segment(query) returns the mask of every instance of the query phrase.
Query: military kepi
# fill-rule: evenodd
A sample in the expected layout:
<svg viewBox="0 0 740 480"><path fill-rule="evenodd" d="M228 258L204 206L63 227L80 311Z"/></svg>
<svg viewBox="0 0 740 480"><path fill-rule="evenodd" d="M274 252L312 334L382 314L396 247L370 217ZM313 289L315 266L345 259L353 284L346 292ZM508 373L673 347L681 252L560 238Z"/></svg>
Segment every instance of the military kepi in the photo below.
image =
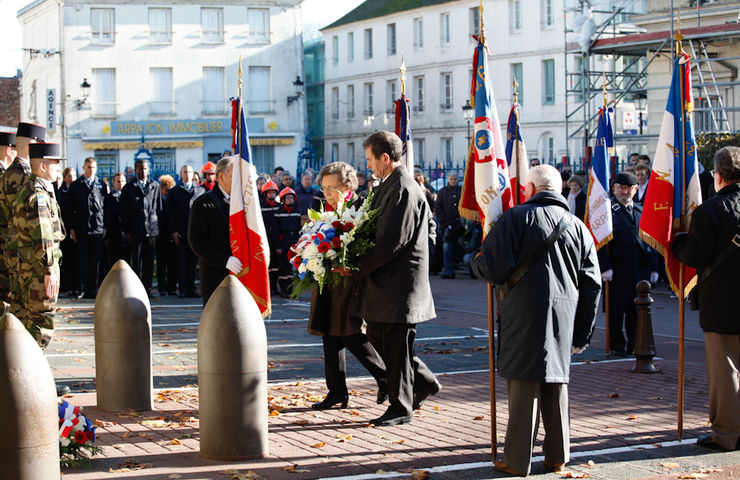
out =
<svg viewBox="0 0 740 480"><path fill-rule="evenodd" d="M7 132L0 132L0 146L10 146L14 147L16 144L16 134Z"/></svg>
<svg viewBox="0 0 740 480"><path fill-rule="evenodd" d="M36 158L51 159L61 159L60 150L60 144L56 143L36 143L29 145L29 157L32 159Z"/></svg>
<svg viewBox="0 0 740 480"><path fill-rule="evenodd" d="M632 186L638 183L637 177L633 173L629 172L621 172L616 175L614 182L621 185Z"/></svg>
<svg viewBox="0 0 740 480"><path fill-rule="evenodd" d="M23 122L19 122L16 135L19 136L34 139L38 141L44 141L46 133L46 128L43 126L35 124Z"/></svg>

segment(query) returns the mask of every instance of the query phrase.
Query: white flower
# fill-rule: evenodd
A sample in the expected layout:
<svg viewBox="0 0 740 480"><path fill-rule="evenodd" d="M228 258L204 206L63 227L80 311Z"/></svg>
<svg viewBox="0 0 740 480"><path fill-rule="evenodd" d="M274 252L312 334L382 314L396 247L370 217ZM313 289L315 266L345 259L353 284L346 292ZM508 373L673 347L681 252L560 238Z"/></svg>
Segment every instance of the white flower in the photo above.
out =
<svg viewBox="0 0 740 480"><path fill-rule="evenodd" d="M62 447L67 447L71 442L69 438L65 437L60 437L60 443Z"/></svg>
<svg viewBox="0 0 740 480"><path fill-rule="evenodd" d="M339 237L341 241L343 246L350 240L350 236L349 232L346 232L342 234Z"/></svg>
<svg viewBox="0 0 740 480"><path fill-rule="evenodd" d="M303 274L301 273L305 273L307 270L306 265L302 263L301 263L298 268L298 273Z"/></svg>
<svg viewBox="0 0 740 480"><path fill-rule="evenodd" d="M309 258L318 255L318 250L317 245L312 242L309 243L309 244L304 247L304 251L302 256L305 258Z"/></svg>
<svg viewBox="0 0 740 480"><path fill-rule="evenodd" d="M308 261L307 265L307 269L312 272L317 273L318 273L319 269L320 268L324 269L323 268L321 264L321 260L320 259L315 257L311 257Z"/></svg>
<svg viewBox="0 0 740 480"><path fill-rule="evenodd" d="M325 255L328 259L332 260L337 257L337 253L335 250L331 249L325 253Z"/></svg>

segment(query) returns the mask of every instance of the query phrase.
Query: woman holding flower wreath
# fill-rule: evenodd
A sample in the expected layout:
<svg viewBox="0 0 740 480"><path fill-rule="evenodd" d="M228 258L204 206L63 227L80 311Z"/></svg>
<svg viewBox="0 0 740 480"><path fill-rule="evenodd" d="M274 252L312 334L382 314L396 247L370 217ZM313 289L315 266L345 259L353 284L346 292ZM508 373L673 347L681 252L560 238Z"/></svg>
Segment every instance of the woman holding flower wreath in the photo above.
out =
<svg viewBox="0 0 740 480"><path fill-rule="evenodd" d="M352 281L345 284L327 285L322 289L317 287L313 290L308 327L308 333L322 337L325 361L325 378L329 390L324 400L312 405L313 410L326 410L340 403L342 408L346 408L348 401L348 392L346 384L346 363L345 348L350 351L377 381L378 387L377 403L382 404L388 397L386 386L386 374L384 362L365 335L366 326L363 319L350 314L350 303L355 286ZM323 167L318 176L318 181L325 198L324 210L337 210L340 201L358 206L361 201L354 191L358 185L356 170L346 162L334 162Z"/></svg>

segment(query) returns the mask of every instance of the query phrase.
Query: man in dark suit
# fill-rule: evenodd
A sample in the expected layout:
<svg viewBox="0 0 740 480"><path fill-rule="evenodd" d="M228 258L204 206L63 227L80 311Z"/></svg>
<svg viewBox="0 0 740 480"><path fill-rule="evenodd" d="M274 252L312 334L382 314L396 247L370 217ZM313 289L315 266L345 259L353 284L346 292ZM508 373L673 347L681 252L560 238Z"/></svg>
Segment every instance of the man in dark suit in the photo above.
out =
<svg viewBox="0 0 740 480"><path fill-rule="evenodd" d="M233 163L233 159L239 157L223 157L216 166L216 185L208 192L200 196L194 201L190 211L187 237L191 248L198 257L199 261L202 300L204 307L213 292L229 272L238 273L242 270L242 264L237 257L232 256L229 238L229 208Z"/></svg>
<svg viewBox="0 0 740 480"><path fill-rule="evenodd" d="M637 177L629 172L623 172L616 175L613 190L612 205L613 237L606 246L597 251L603 280L611 282L609 309L610 314L609 337L610 350L616 356L632 355L635 341L637 318L637 310L634 300L637 295L636 286L640 280L649 280L652 284L658 281L658 255L639 236L638 232L642 209L641 205L632 202L637 189ZM623 325L626 332L626 342L623 330Z"/></svg>
<svg viewBox="0 0 740 480"><path fill-rule="evenodd" d="M126 183L126 177L124 173L118 172L113 176L112 183L112 191L106 197L104 203L104 217L105 231L104 242L107 248L106 270L109 270L117 260L124 260L130 263L130 258L129 249L125 234L122 229L120 213L120 204L121 192Z"/></svg>
<svg viewBox="0 0 740 480"><path fill-rule="evenodd" d="M363 143L368 167L382 182L374 191L371 208L379 210L374 248L358 261L359 271L354 274L361 283L358 289L360 314L367 322L367 336L385 362L387 369L386 377L390 406L382 416L371 421L375 426L387 426L412 422L412 412L430 395L436 394L442 388L433 373L413 352L417 324L436 317L429 279L429 241L435 237L435 225L430 207L412 175L401 162L402 142L393 132L379 131L369 136Z"/></svg>
<svg viewBox="0 0 740 480"><path fill-rule="evenodd" d="M136 179L123 187L120 202L120 213L122 227L131 250L132 267L143 283L148 295L151 295L154 255L156 239L159 234L158 218L162 211L163 205L162 196L159 183L149 177L150 166L148 160L137 160L135 164Z"/></svg>
<svg viewBox="0 0 740 480"><path fill-rule="evenodd" d="M649 166L642 163L640 163L635 166L635 175L638 182L637 186L637 190L633 198L633 202L643 206L648 186L650 174L650 170Z"/></svg>
<svg viewBox="0 0 740 480"><path fill-rule="evenodd" d="M205 189L193 183L194 170L190 165L184 165L180 171L180 184L169 191L168 195L167 224L176 248L179 267L179 297L195 297L195 273L197 262L197 258L189 246L187 236L191 205L197 198L205 193Z"/></svg>
<svg viewBox="0 0 740 480"><path fill-rule="evenodd" d="M94 157L87 157L84 161L83 168L84 174L70 184L67 202L71 210L70 237L76 242L77 252L77 257L81 263L80 267L84 292L81 296L87 299L94 299L97 293L98 281L98 273L102 256L102 252L104 228L104 199L108 192L106 184L96 176L97 164Z"/></svg>

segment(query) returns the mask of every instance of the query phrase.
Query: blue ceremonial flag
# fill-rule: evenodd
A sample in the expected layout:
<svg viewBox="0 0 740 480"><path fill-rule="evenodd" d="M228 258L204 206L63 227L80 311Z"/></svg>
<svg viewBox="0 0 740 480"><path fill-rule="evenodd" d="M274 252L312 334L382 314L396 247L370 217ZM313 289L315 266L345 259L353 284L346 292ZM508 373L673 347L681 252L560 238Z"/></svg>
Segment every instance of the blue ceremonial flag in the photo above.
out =
<svg viewBox="0 0 740 480"><path fill-rule="evenodd" d="M509 177L511 182L512 192L519 192L517 204L525 203L526 200L524 196L524 187L526 183L529 167L525 145L522 138L519 120L519 105L515 102L512 106L508 120L507 127L507 139L505 149L506 158L509 170Z"/></svg>
<svg viewBox="0 0 740 480"><path fill-rule="evenodd" d="M402 162L407 168L413 174L414 162L413 147L410 124L410 102L403 93L401 98L395 101L395 132L400 138L403 144L402 157Z"/></svg>
<svg viewBox="0 0 740 480"><path fill-rule="evenodd" d="M610 178L610 163L609 148L613 146L613 133L611 129L611 122L609 116L609 109L604 107L599 110L597 136L594 148L591 167L589 173L589 181L586 206L585 222L594 237L596 248L600 248L608 242L613 236L612 210L609 192Z"/></svg>
<svg viewBox="0 0 740 480"><path fill-rule="evenodd" d="M673 76L656 149L651 176L646 193L640 225L640 234L643 239L662 254L666 261L666 269L673 291L680 296L679 275L680 264L672 255L671 243L674 235L689 225L693 211L702 202L696 151L696 144L691 113L693 108L690 65L688 55L684 54L674 61ZM685 266L684 296L692 289L696 282L694 269ZM683 216L684 226L680 225Z"/></svg>

